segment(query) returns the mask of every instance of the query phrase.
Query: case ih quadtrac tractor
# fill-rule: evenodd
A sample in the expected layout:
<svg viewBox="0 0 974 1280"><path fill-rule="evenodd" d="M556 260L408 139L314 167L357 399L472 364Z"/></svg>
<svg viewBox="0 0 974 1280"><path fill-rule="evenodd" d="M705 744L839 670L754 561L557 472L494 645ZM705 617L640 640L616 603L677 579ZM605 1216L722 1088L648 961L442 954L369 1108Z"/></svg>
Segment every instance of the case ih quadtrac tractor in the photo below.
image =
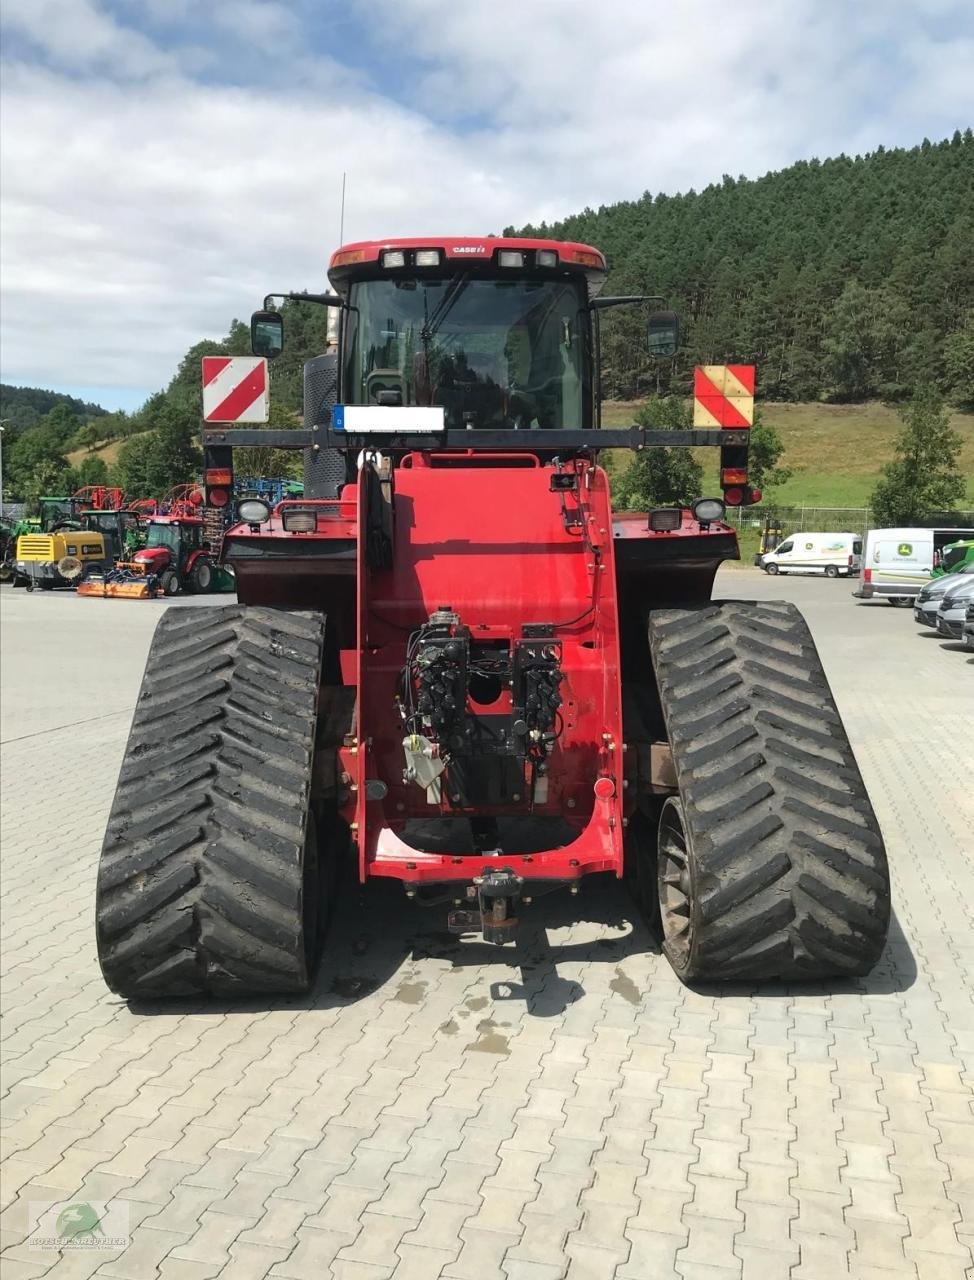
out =
<svg viewBox="0 0 974 1280"><path fill-rule="evenodd" d="M710 601L717 566L739 555L724 505L749 501L746 430L599 430L598 350L601 309L628 300L600 297L606 262L593 247L539 240L483 238L362 243L340 248L329 265L333 295L291 295L332 307L334 349L305 365L305 430L205 432L207 501L224 507L232 485L233 446L305 447L306 485L301 500L241 502L221 554L235 571L239 604L167 611L153 641L100 861L97 912L99 958L109 986L126 997L301 991L312 982L338 867L351 861L361 882L387 877L403 885L405 911L426 903L455 929L501 944L514 939L519 917L544 893L575 891L592 872L629 876L643 908L659 925L667 958L684 980L816 979L867 972L882 952L890 891L882 837L806 623L790 603ZM598 448L717 445L722 496L640 514L614 514ZM253 317L254 351L273 357L284 344L281 314L266 309ZM659 311L649 318L650 347L661 357L676 350L676 317Z"/></svg>

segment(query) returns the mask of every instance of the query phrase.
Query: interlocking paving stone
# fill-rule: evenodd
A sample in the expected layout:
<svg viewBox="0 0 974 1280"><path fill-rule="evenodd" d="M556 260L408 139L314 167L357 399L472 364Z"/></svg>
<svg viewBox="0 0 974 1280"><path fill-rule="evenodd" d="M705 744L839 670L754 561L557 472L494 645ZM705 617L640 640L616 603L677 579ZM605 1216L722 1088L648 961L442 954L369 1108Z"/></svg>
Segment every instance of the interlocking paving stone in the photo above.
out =
<svg viewBox="0 0 974 1280"><path fill-rule="evenodd" d="M68 1280L265 1280L388 1280L613 1280L861 1277L960 1280L974 1265L974 891L970 729L974 696L960 653L917 636L908 612L854 605L844 583L771 580L750 572L720 577L725 593L794 597L806 610L888 841L896 909L888 948L874 974L845 984L691 991L674 978L619 885L596 883L570 903L551 896L527 913L516 952L444 937L441 923L408 907L388 887L350 892L340 907L318 983L309 997L267 1003L175 1002L131 1009L106 990L99 975L90 920L97 856L152 627L161 605L117 612L64 594L31 600L4 587L2 887L3 891L2 1276ZM44 1253L29 1246L28 1202L109 1199L129 1208L131 1244L113 1254ZM71 630L85 682L51 664L29 639L40 608ZM87 785L64 797L47 787L51 756L69 750ZM96 704L105 718L77 725Z"/></svg>

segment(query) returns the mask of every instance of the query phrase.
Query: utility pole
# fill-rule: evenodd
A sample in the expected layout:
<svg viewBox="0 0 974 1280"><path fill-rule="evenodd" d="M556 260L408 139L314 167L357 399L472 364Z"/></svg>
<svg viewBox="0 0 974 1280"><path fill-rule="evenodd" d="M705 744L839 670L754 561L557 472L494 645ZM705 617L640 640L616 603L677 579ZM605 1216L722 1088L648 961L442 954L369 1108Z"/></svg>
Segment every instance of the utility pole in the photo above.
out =
<svg viewBox="0 0 974 1280"><path fill-rule="evenodd" d="M339 246L344 243L344 227L345 205L346 181L347 174L343 171L342 180L340 224Z"/></svg>
<svg viewBox="0 0 974 1280"><path fill-rule="evenodd" d="M3 435L6 424L13 420L8 418L6 419L0 419L0 518L2 518L3 512L3 481L2 458L2 449Z"/></svg>

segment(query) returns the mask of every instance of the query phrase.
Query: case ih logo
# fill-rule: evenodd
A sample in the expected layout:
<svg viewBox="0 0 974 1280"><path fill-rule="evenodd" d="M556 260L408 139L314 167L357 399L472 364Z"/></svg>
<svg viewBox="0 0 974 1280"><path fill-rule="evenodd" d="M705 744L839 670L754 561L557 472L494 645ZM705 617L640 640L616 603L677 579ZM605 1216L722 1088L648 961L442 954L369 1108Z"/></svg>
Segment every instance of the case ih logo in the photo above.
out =
<svg viewBox="0 0 974 1280"><path fill-rule="evenodd" d="M485 254L487 251L485 245L472 245L468 246L455 246L452 251L455 255L478 254Z"/></svg>
<svg viewBox="0 0 974 1280"><path fill-rule="evenodd" d="M203 356L202 361L203 417L206 422L219 423L262 423L268 420L268 378L267 359L262 357Z"/></svg>

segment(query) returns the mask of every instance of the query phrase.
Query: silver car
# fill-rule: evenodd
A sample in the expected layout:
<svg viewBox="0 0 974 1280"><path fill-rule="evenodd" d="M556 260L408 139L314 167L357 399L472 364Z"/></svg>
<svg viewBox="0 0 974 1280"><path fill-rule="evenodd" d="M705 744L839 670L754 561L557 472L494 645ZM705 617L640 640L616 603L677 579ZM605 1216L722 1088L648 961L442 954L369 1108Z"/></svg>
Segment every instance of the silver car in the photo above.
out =
<svg viewBox="0 0 974 1280"><path fill-rule="evenodd" d="M970 650L974 650L974 601L968 603L962 635L962 642L965 648Z"/></svg>
<svg viewBox="0 0 974 1280"><path fill-rule="evenodd" d="M955 571L933 579L924 585L914 603L914 619L919 624L936 630L938 609L944 594L958 585L965 576L974 574L974 561Z"/></svg>
<svg viewBox="0 0 974 1280"><path fill-rule="evenodd" d="M967 575L961 582L953 586L942 595L936 618L936 628L939 634L947 638L958 640L962 638L963 629L965 624L968 604L974 600L974 577Z"/></svg>

